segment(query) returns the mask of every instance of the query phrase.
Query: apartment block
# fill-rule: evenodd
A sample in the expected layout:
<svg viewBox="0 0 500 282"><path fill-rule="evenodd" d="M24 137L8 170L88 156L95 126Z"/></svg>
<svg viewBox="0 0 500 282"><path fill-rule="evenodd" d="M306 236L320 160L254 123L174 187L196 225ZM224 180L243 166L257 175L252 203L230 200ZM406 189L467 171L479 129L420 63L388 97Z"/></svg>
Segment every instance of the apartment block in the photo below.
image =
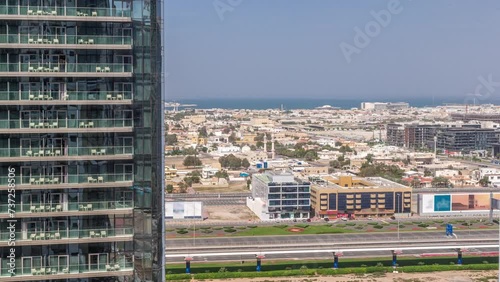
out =
<svg viewBox="0 0 500 282"><path fill-rule="evenodd" d="M30 0L0 0L0 281L164 281L163 133L163 109L161 93L161 2L155 1ZM15 245L9 244L9 238L15 238Z"/></svg>

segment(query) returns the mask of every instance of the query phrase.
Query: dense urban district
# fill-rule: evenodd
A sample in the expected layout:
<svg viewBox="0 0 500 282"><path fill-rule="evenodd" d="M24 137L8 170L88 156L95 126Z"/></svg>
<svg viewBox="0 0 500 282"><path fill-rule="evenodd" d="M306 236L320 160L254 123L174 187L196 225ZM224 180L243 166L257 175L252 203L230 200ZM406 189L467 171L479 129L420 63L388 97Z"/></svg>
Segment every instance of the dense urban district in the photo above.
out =
<svg viewBox="0 0 500 282"><path fill-rule="evenodd" d="M237 109L167 109L165 141L167 275L170 279L183 278L180 273L191 273L191 260L198 265L196 279L205 272L208 278L242 278L256 267L231 266L227 261L257 260L257 273L264 264L277 271L299 271L293 274L288 272L276 275L310 275L300 271L308 268L318 269L324 267L337 270L341 264L355 265L361 273L369 273L369 269L359 270L360 266L369 265L371 261L353 262L339 259L344 253L347 259L366 259L375 256L373 267L395 267L407 264L405 271L410 272L412 266L428 263L424 258L447 255L450 261L432 261L436 270L459 270L439 268L438 264L463 264L462 256L467 256L472 270L474 258L482 264L477 269L487 270L484 265L495 262L494 257L498 240L496 199L500 199L500 120L499 107L492 105L447 105L435 107L412 108L406 103L383 103L365 102L360 108L340 109L327 105L313 109L277 109L259 110ZM226 262L220 265L200 266L199 261ZM404 261L398 260L397 255L418 256ZM287 265L292 258L302 263ZM273 260L282 261L275 265L269 266ZM389 253L393 261L384 261Z"/></svg>

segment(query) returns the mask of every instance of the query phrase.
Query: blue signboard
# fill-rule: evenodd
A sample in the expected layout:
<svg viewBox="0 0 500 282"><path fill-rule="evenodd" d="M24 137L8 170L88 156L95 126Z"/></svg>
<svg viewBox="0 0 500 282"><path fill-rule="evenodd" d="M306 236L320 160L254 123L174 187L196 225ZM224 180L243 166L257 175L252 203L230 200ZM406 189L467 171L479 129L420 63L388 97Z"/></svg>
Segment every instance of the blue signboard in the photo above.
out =
<svg viewBox="0 0 500 282"><path fill-rule="evenodd" d="M434 200L434 211L451 211L451 195L435 195Z"/></svg>

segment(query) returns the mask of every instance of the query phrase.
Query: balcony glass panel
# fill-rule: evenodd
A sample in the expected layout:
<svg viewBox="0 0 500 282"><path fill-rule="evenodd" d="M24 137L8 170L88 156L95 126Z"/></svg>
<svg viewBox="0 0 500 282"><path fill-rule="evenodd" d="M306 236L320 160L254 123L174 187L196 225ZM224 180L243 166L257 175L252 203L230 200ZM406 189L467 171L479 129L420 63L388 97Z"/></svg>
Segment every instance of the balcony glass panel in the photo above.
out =
<svg viewBox="0 0 500 282"><path fill-rule="evenodd" d="M71 239L96 238L102 238L133 235L133 228L103 228L98 227L91 229L74 229L52 230L40 230L34 231L24 230L15 232L16 241L25 241L29 240L31 241L48 240ZM1 231L0 234L0 241L4 242L9 240L10 235L10 231L5 232Z"/></svg>
<svg viewBox="0 0 500 282"><path fill-rule="evenodd" d="M127 10L112 8L97 8L63 7L50 7L46 8L40 7L18 6L0 6L0 15L18 15L41 16L70 16L93 17L131 17L131 11Z"/></svg>
<svg viewBox="0 0 500 282"><path fill-rule="evenodd" d="M0 43L7 44L31 44L35 45L40 44L86 44L123 45L132 45L132 40L131 36L117 36L95 35L44 35L28 34L30 35L22 34L0 34Z"/></svg>
<svg viewBox="0 0 500 282"><path fill-rule="evenodd" d="M36 91L0 91L0 100L14 101L19 100L27 100L31 101L46 100L68 100L72 101L77 100L105 100L109 101L118 100L132 100L132 92L114 91L103 91L99 92L91 91L77 91L52 92Z"/></svg>
<svg viewBox="0 0 500 282"><path fill-rule="evenodd" d="M24 257L16 258L15 265L16 263L16 276L27 276L48 275L69 274L116 271L131 271L133 268L133 263L132 259L119 254L115 260L104 260L98 267L94 267L94 264L83 262L88 260L85 256L81 256L80 258L75 260L76 262L81 261L81 263L76 264L70 263L65 267L61 267L61 261L52 266L48 263L42 263L41 260L36 260L30 257L28 258ZM8 259L4 258L1 261L0 275L10 277ZM111 255L103 254L107 257L111 257ZM55 275L53 279L58 279Z"/></svg>
<svg viewBox="0 0 500 282"><path fill-rule="evenodd" d="M127 73L132 72L132 65L130 64L97 63L90 64L84 63L68 64L50 63L46 63L48 64L32 62L34 63L0 63L0 72L30 72L34 73L41 72L45 73L50 72L78 73L88 72L109 73Z"/></svg>
<svg viewBox="0 0 500 282"><path fill-rule="evenodd" d="M0 120L0 129L15 129L26 128L39 129L70 128L89 128L122 127L131 127L133 123L132 119L66 119L62 120L52 119L46 119L44 120Z"/></svg>
<svg viewBox="0 0 500 282"><path fill-rule="evenodd" d="M100 183L129 182L133 180L133 173L122 173L118 174L106 173L100 174L83 174L75 175L73 174L60 176L54 175L35 175L19 177L15 177L16 183L18 185L36 185L59 184L67 184ZM0 176L0 185L8 185L8 177L4 176Z"/></svg>
<svg viewBox="0 0 500 282"><path fill-rule="evenodd" d="M39 203L17 204L15 207L15 211L21 213L57 212L70 211L83 211L106 210L129 209L134 207L133 201L129 200L122 200L120 201L103 201L81 202L55 203L45 203L41 202ZM3 203L0 207L0 213L8 214L8 205Z"/></svg>

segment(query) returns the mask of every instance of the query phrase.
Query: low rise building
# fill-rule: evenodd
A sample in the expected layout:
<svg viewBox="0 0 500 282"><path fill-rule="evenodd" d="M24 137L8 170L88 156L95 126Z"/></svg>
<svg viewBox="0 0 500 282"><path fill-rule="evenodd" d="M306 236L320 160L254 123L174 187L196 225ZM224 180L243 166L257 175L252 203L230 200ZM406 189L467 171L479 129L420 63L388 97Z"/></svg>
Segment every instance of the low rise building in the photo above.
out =
<svg viewBox="0 0 500 282"><path fill-rule="evenodd" d="M313 185L311 188L311 206L316 216L323 218L335 218L340 215L369 216L379 216L392 215L396 213L411 213L411 200L412 188L380 177L366 177L366 178L347 176L327 176L321 178L325 180L324 185Z"/></svg>
<svg viewBox="0 0 500 282"><path fill-rule="evenodd" d="M252 177L252 197L247 199L247 206L262 220L291 219L308 219L310 216L310 182L306 182L294 177L291 172L279 172L269 171L262 174L254 174Z"/></svg>

